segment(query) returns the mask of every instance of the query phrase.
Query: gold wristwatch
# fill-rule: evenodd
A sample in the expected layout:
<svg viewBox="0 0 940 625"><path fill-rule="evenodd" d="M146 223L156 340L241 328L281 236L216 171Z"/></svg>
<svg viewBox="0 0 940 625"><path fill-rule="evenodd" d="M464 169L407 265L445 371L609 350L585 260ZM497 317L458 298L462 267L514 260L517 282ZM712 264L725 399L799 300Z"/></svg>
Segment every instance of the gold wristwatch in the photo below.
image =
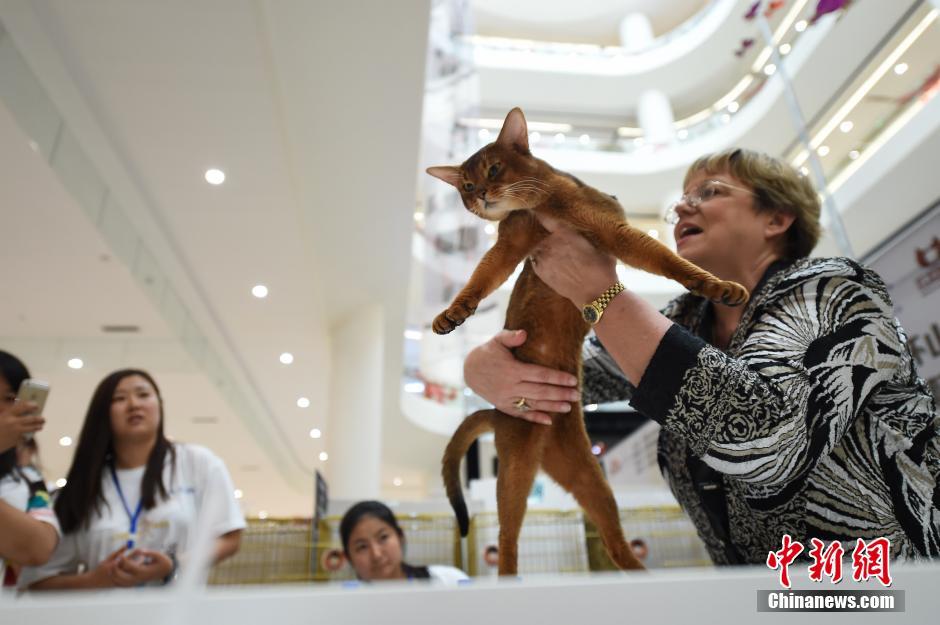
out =
<svg viewBox="0 0 940 625"><path fill-rule="evenodd" d="M625 290L625 286L620 282L618 282L609 288L596 299L582 308L582 315L585 321L592 325L596 325L600 320L604 311L614 297L618 294Z"/></svg>

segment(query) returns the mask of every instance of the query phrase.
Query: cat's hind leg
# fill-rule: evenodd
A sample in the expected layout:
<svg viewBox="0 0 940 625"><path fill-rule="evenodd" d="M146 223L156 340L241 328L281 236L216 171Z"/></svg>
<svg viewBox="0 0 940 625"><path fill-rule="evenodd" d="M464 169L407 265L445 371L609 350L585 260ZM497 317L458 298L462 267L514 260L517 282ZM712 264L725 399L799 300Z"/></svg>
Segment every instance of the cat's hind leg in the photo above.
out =
<svg viewBox="0 0 940 625"><path fill-rule="evenodd" d="M507 416L497 425L495 441L499 465L497 480L497 501L499 525L499 576L516 575L518 571L518 542L527 506L527 500L532 487L549 429Z"/></svg>
<svg viewBox="0 0 940 625"><path fill-rule="evenodd" d="M590 444L579 408L575 407L571 413L556 418L543 455L542 465L546 472L565 489L572 494L596 526L610 557L619 568L624 570L645 568L637 558L624 537L616 501L597 460L591 451Z"/></svg>

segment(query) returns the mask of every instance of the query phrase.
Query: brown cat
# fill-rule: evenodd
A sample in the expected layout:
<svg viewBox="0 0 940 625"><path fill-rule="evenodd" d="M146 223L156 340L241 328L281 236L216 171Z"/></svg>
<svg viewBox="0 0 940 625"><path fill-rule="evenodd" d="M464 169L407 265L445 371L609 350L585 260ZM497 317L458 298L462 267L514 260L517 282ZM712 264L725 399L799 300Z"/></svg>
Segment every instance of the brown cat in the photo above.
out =
<svg viewBox="0 0 940 625"><path fill-rule="evenodd" d="M501 285L524 258L526 263L510 297L505 328L527 330L527 342L512 351L519 361L539 364L581 377L581 345L590 327L576 307L545 285L535 273L527 256L548 234L535 216L544 213L566 222L597 246L632 266L673 279L714 301L735 305L744 303L749 295L741 285L720 280L673 253L669 248L626 222L624 211L616 200L536 158L529 152L527 124L520 108L509 112L497 140L481 149L460 166L430 167L427 172L458 188L466 208L483 219L499 221L498 237L449 308L435 318L432 325L435 333L448 334L475 312L479 302ZM527 497L539 466L574 496L597 527L612 560L622 569L643 569L624 538L614 497L591 450L580 406L573 404L571 412L554 414L551 426L534 424L493 409L479 411L466 418L455 432L444 453L442 473L448 497L456 513L462 536L467 534L469 519L459 480L459 463L474 439L493 429L500 468L497 480L497 497L499 524L499 574L514 575L517 571L517 543L526 508Z"/></svg>

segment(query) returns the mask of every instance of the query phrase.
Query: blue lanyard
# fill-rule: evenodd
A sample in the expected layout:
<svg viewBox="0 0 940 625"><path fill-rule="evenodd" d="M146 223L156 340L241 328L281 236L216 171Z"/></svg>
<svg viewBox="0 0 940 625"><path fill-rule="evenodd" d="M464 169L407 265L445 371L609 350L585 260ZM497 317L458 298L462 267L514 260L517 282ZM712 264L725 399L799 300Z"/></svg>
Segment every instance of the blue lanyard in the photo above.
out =
<svg viewBox="0 0 940 625"><path fill-rule="evenodd" d="M135 513L132 513L123 493L113 465L111 465L110 470L113 481L125 511L130 521L129 535L126 545L127 549L133 549L135 545L136 534L138 521L142 510L142 495L138 502Z"/></svg>

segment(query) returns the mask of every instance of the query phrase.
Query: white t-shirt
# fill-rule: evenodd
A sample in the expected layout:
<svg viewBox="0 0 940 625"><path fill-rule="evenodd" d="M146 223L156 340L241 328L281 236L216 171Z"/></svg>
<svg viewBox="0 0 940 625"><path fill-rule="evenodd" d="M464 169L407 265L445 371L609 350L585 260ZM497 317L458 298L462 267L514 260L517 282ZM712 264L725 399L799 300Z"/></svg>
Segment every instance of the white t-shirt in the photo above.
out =
<svg viewBox="0 0 940 625"><path fill-rule="evenodd" d="M24 467L19 469L15 469L0 480L0 499L16 509L24 511L37 520L50 524L61 537L60 527L53 510L41 475L32 467ZM5 574L5 561L0 557L0 584L4 578Z"/></svg>
<svg viewBox="0 0 940 625"><path fill-rule="evenodd" d="M470 580L465 572L455 567L446 565L428 565L428 570L431 580L446 585L457 585L460 581Z"/></svg>
<svg viewBox="0 0 940 625"><path fill-rule="evenodd" d="M214 537L246 527L244 517L235 498L232 482L224 463L208 449L198 445L174 444L176 452L175 469L168 453L162 480L168 488L169 498L159 501L153 509L140 511L134 547L184 555L191 536L199 526L201 513L211 514L211 526ZM89 571L126 543L129 537L130 519L114 483L110 470L106 467L102 474L102 493L105 503L92 515L90 525L63 536L52 558L46 565L25 568L20 577L20 587L24 588L37 581L59 574L76 573L80 563ZM145 467L115 471L128 507L133 514L139 501ZM151 585L159 585L161 581L154 581Z"/></svg>

